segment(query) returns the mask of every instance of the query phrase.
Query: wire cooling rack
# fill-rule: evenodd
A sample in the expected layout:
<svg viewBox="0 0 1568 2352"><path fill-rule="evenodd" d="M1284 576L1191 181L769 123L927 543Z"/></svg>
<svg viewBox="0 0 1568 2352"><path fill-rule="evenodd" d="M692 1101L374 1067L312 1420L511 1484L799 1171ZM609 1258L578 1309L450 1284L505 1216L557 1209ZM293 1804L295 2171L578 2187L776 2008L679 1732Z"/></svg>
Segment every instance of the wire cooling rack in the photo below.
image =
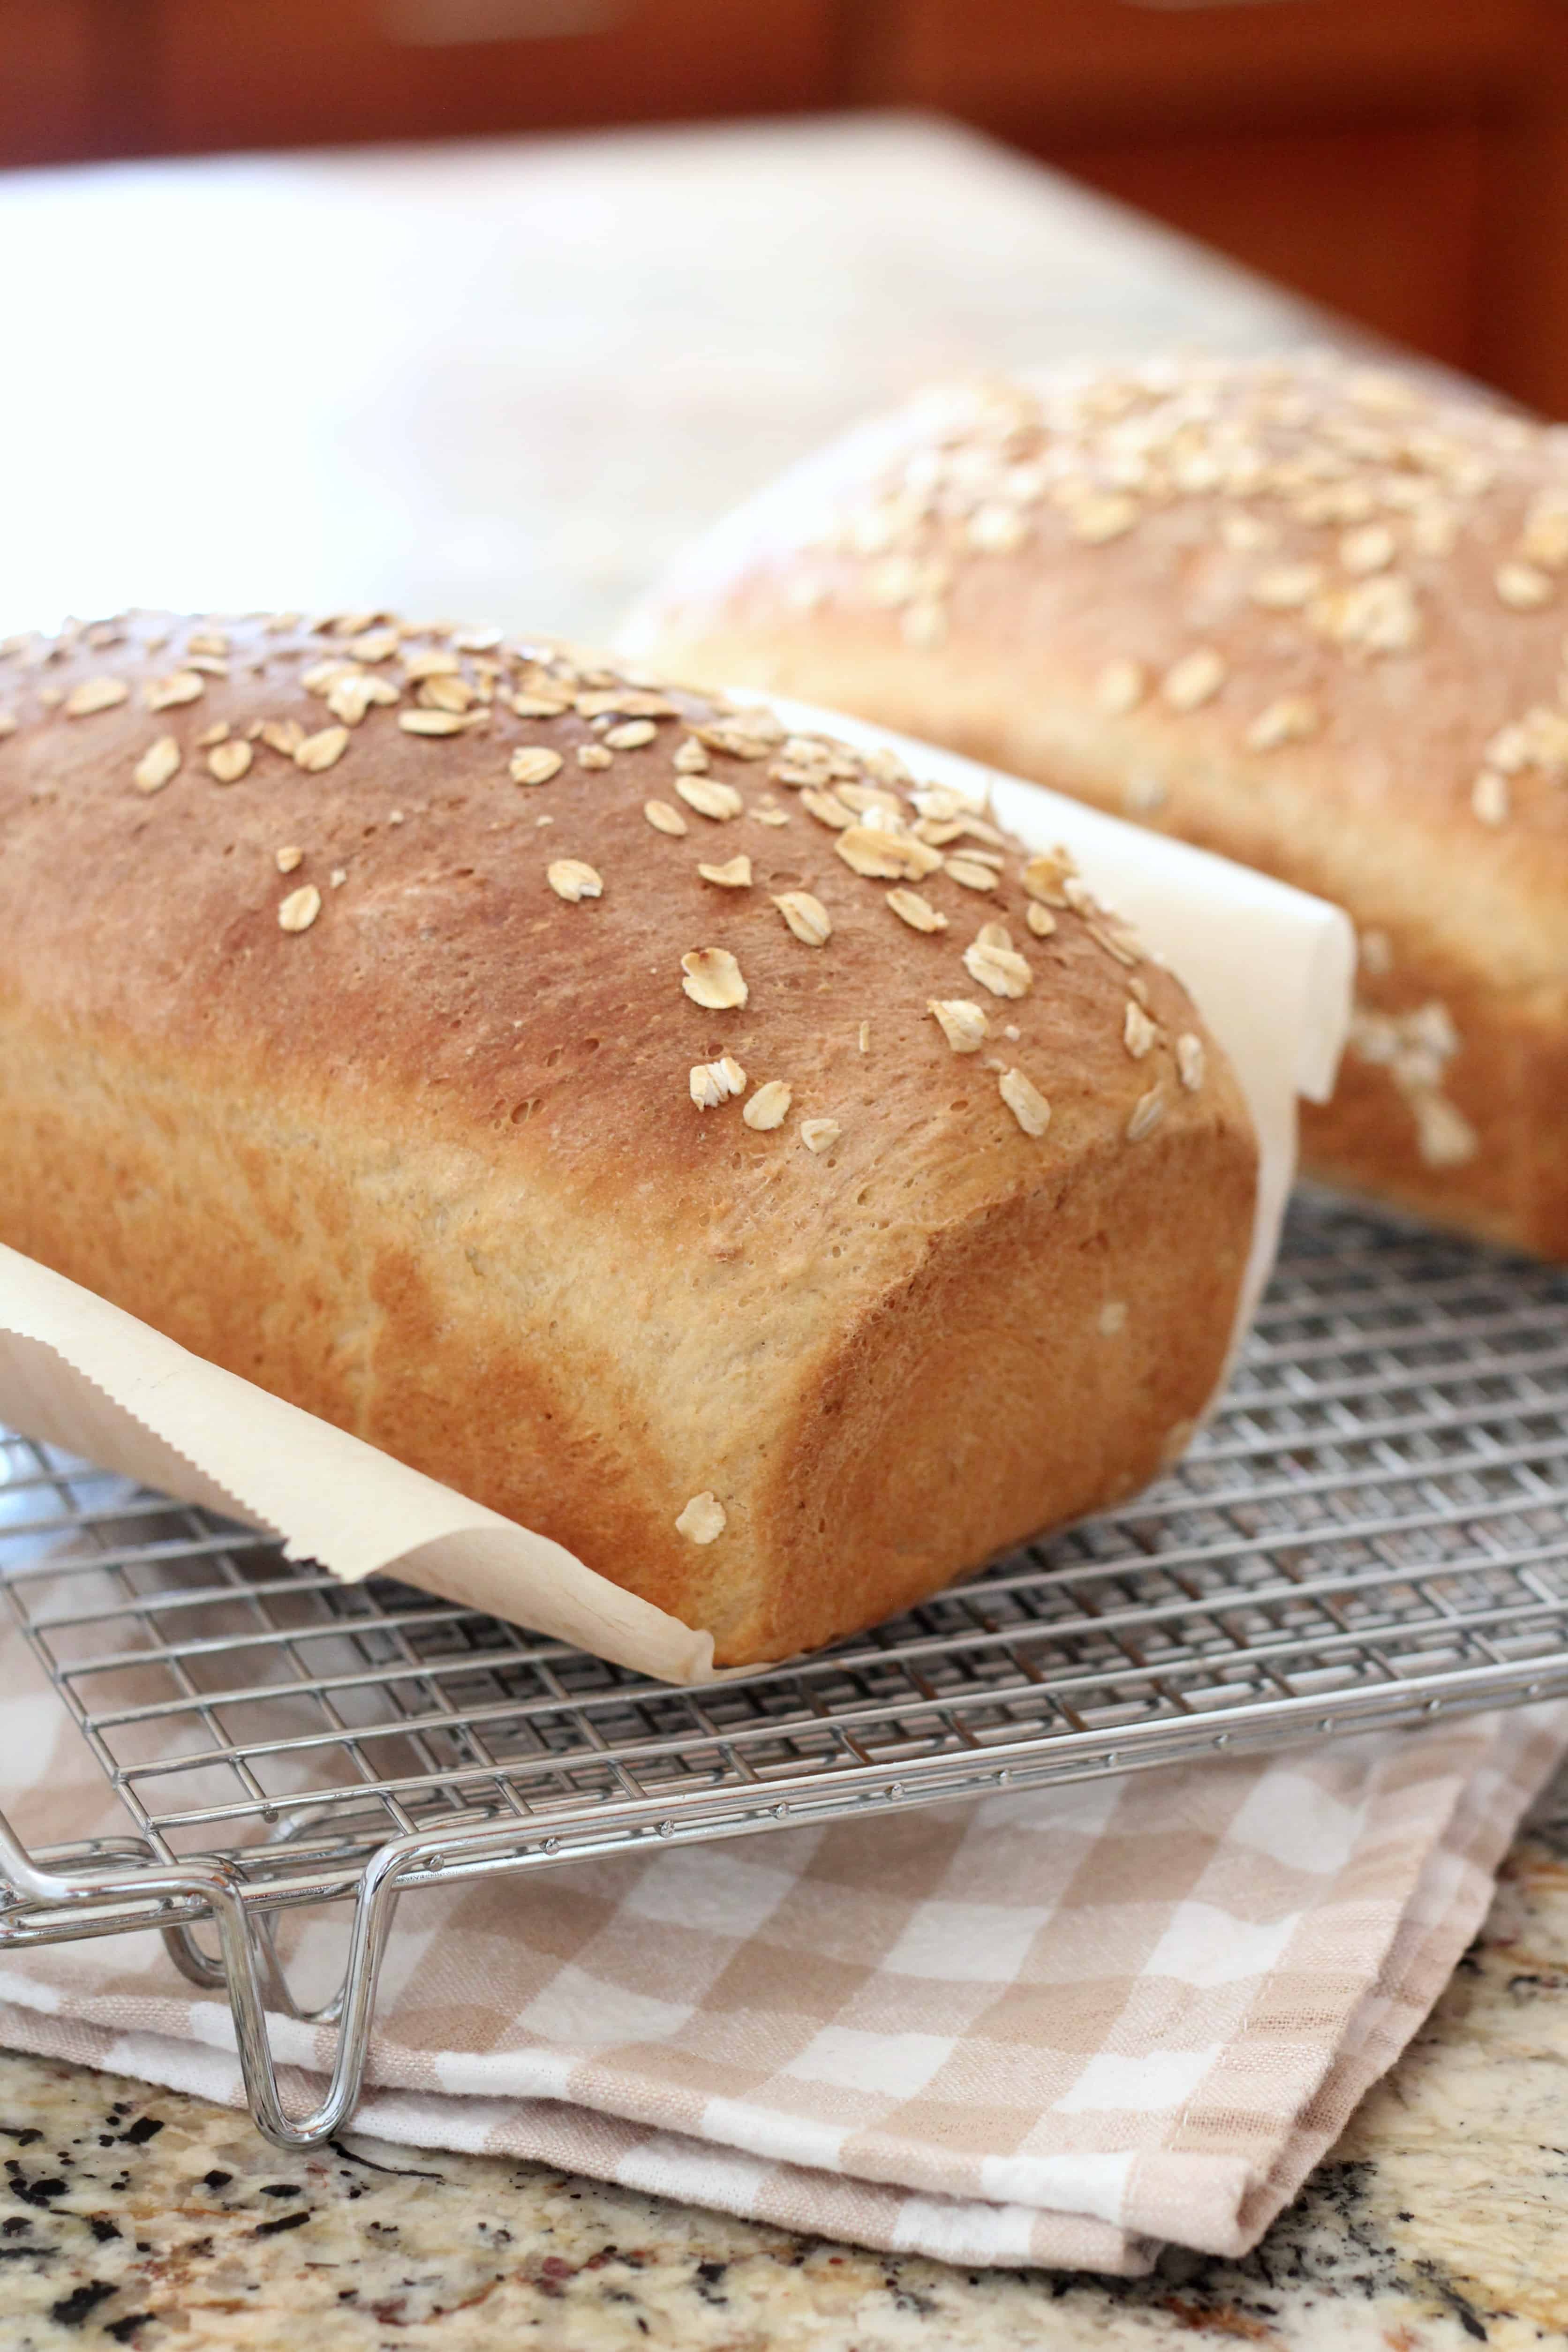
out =
<svg viewBox="0 0 1568 2352"><path fill-rule="evenodd" d="M1127 1509L1016 1551L915 1612L793 1666L679 1691L385 1579L346 1587L248 1532L11 1438L0 1493L0 1568L15 1616L124 1808L123 1834L28 1855L0 1817L0 1946L160 1927L185 1975L229 1992L252 2113L279 2144L307 2147L340 2128L358 2093L383 1943L400 1889L598 1856L652 1840L703 1840L1237 1750L1568 1692L1568 1273L1506 1258L1313 1194L1294 1202L1279 1265L1222 1409L1176 1469ZM271 1929L284 1907L353 1904L344 1981L322 2009L300 2007L277 1960ZM339 2022L338 2063L322 2105L304 2117L284 2113L268 2040L268 2010Z"/></svg>

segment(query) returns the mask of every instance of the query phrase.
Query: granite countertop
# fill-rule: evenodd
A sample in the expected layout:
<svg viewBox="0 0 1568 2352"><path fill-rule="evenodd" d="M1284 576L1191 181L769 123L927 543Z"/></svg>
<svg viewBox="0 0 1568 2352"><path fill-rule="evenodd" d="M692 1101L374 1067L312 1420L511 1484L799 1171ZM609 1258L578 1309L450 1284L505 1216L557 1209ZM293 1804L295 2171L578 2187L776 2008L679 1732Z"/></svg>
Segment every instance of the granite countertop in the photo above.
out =
<svg viewBox="0 0 1568 2352"><path fill-rule="evenodd" d="M876 119L340 157L263 158L0 177L10 317L48 323L0 380L0 431L29 458L9 485L0 631L123 604L399 605L599 635L685 537L822 437L925 378L1075 355L1127 356L1190 341L1233 352L1277 348L1321 331L1311 313L1240 272L965 133L919 120ZM497 2158L416 2155L352 2136L310 2159L279 2156L237 2116L85 2069L0 2054L0 2348L17 2352L87 2345L269 2347L641 2347L861 2352L1173 2340L1189 2332L1271 2345L1436 2352L1479 2338L1507 2348L1568 2334L1568 1786L1513 1855L1493 1922L1416 2046L1258 2252L1239 2265L1174 2255L1145 2284L948 2269L921 2257L882 2258Z"/></svg>
<svg viewBox="0 0 1568 2352"><path fill-rule="evenodd" d="M1462 2352L1474 2340L1507 2352L1568 2338L1568 1785L1565 1770L1509 1857L1490 1918L1429 2022L1296 2202L1247 2260L1232 2263L1168 2250L1155 2276L1131 2284L1043 2272L960 2272L923 2257L876 2255L500 2158L420 2154L350 2134L310 2158L279 2155L237 2115L120 2077L0 2053L0 2129L8 2193L0 2202L0 2341L8 2352L49 2352L116 2341L144 2352L307 2344L312 2352L538 2346L542 2352L619 2352L662 2345L690 2352L1051 2352L1051 2347L1168 2346L1189 2336L1312 2352Z"/></svg>

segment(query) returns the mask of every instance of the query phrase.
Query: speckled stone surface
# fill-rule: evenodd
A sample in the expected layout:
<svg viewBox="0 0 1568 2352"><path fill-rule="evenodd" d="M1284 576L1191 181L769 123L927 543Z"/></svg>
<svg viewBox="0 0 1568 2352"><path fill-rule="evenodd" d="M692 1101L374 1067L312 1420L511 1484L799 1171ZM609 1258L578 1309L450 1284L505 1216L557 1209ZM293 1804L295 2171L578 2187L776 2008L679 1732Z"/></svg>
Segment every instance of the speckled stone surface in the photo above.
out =
<svg viewBox="0 0 1568 2352"><path fill-rule="evenodd" d="M921 2257L880 2257L500 2158L414 2152L351 2135L310 2158L279 2156L237 2116L180 2095L49 2062L0 2054L0 2344L6 2352L58 2352L79 2346L300 2347L324 2352L426 2347L458 2352L511 2345L602 2352L660 2345L697 2352L900 2352L916 2347L966 2352L1173 2344L1194 2335L1323 2352L1458 2352L1479 2340L1505 2351L1568 2341L1568 1772L1563 1773L1510 1854L1490 1919L1426 2028L1296 2203L1247 2262L1226 2263L1170 2250L1153 2278L1130 2284L1040 2273L958 2271Z"/></svg>

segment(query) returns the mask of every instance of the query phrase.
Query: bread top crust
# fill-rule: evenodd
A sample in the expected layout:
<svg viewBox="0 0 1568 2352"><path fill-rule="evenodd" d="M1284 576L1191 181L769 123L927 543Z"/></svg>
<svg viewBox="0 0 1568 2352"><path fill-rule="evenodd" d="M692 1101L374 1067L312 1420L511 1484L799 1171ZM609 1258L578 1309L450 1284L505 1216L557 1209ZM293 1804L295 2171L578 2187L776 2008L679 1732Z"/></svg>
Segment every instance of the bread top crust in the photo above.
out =
<svg viewBox="0 0 1568 2352"><path fill-rule="evenodd" d="M1168 363L1076 380L1007 382L930 395L825 460L819 474L833 516L801 536L777 501L676 575L634 633L662 653L848 706L994 758L1316 887L1354 907L1363 927L1420 919L1444 959L1521 992L1568 983L1568 436L1477 398L1437 396L1415 379L1313 352L1271 362Z"/></svg>
<svg viewBox="0 0 1568 2352"><path fill-rule="evenodd" d="M727 1219L840 1220L866 1277L886 1274L889 1241L854 1203L867 1172L908 1160L910 1239L1044 1182L1108 1138L1130 1152L1155 1122L1248 1125L1234 1079L1176 979L1152 962L1064 866L1037 866L980 811L910 784L892 757L788 737L774 716L619 676L594 657L372 614L216 621L142 614L0 649L0 992L36 1021L119 1032L168 1062L239 1066L294 1101L358 1098L342 1115L420 1126L493 1170L635 1212L641 1228L721 1246ZM930 1000L974 1006L947 1018L974 1052L954 1051Z"/></svg>

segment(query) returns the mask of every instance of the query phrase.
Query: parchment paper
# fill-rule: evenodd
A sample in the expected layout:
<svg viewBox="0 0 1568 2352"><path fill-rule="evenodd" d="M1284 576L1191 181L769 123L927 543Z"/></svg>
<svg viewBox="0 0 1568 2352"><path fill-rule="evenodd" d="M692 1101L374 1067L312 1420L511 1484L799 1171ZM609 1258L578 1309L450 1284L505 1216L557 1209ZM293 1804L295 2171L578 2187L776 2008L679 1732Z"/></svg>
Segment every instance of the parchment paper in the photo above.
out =
<svg viewBox="0 0 1568 2352"><path fill-rule="evenodd" d="M556 1544L457 1494L346 1433L188 1352L142 1322L13 1250L0 1248L0 1423L277 1536L291 1559L312 1559L349 1582L383 1570L675 1684L714 1677L712 1637L626 1592ZM1033 847L1068 846L1092 888L1128 918L1186 982L1245 1087L1261 1146L1262 1165L1251 1257L1236 1337L1239 1339L1271 1264L1294 1165L1296 1094L1322 1100L1331 1087L1348 1019L1354 937L1339 910L1235 866L1099 814L1076 803L863 723L770 698L791 726L894 747L919 779L992 796L998 817Z"/></svg>

